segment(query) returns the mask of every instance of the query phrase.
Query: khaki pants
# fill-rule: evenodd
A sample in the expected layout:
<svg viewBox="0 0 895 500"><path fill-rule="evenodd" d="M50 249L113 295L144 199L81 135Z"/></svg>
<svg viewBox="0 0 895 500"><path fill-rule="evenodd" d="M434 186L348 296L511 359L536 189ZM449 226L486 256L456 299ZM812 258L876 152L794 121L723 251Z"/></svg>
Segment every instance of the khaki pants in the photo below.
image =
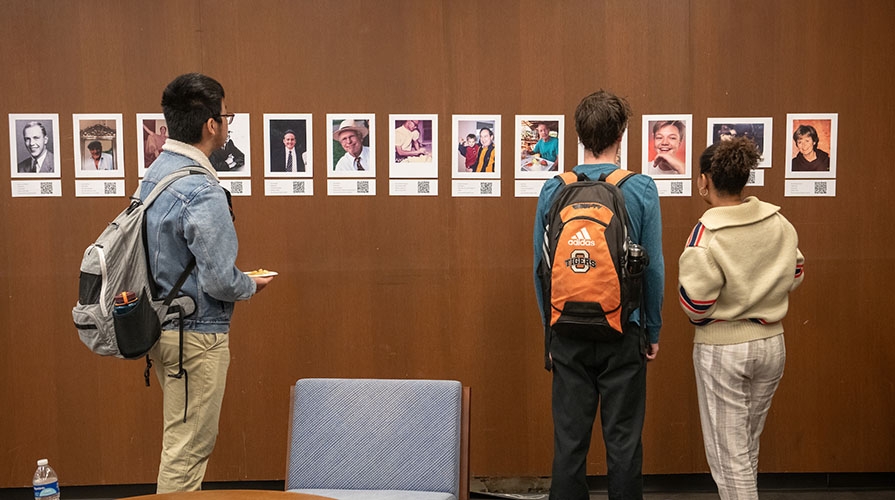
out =
<svg viewBox="0 0 895 500"><path fill-rule="evenodd" d="M707 460L721 500L758 500L757 484L759 441L774 393L783 375L786 354L783 334L770 338L729 345L694 344L693 357L702 430Z"/></svg>
<svg viewBox="0 0 895 500"><path fill-rule="evenodd" d="M163 391L163 440L157 487L157 493L199 490L205 474L208 459L215 445L222 402L230 359L228 335L191 332L184 332L184 365L187 375L179 379L167 376L179 373L179 331L162 331L160 342L150 351L150 356L155 362L156 374ZM185 392L185 379L188 379L188 414L184 424Z"/></svg>

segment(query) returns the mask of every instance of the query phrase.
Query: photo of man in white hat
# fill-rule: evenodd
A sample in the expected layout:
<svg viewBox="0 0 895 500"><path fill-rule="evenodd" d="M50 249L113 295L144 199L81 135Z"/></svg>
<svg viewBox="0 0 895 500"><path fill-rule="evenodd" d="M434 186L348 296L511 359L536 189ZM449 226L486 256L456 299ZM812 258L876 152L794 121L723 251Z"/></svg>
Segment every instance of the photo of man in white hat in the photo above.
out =
<svg viewBox="0 0 895 500"><path fill-rule="evenodd" d="M364 145L364 139L369 135L369 131L364 120L345 119L335 129L333 133L333 140L337 141L346 152L334 166L333 170L339 172L365 172L374 170L370 148Z"/></svg>

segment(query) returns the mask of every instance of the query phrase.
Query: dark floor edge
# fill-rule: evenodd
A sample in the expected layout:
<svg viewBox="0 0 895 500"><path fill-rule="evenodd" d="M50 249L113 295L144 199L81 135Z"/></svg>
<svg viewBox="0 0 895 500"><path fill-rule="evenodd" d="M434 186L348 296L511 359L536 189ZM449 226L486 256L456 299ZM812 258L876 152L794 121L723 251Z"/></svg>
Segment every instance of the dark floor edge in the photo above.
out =
<svg viewBox="0 0 895 500"><path fill-rule="evenodd" d="M895 472L880 472L860 473L759 473L759 490L778 491L887 490L895 490ZM651 493L706 492L716 491L710 474L697 474L644 475L644 490ZM63 497L67 500L86 499L114 499L155 493L155 484L68 486L63 481L62 488ZM549 485L549 478L533 477L500 478L496 477L475 477L471 483L471 493L529 493L546 490ZM203 490L227 489L285 490L285 480L267 480L262 481L208 482L203 484ZM16 500L32 498L31 488L0 488L0 500ZM591 491L606 491L606 476L588 476L588 483Z"/></svg>
<svg viewBox="0 0 895 500"><path fill-rule="evenodd" d="M759 473L758 480L759 490L829 490L846 489L850 490L873 489L880 490L895 489L895 472L887 472L869 473L862 472L858 473ZM715 491L715 486L710 474L697 474L644 475L644 487L646 491L659 492L690 491ZM604 484L606 477L602 477Z"/></svg>
<svg viewBox="0 0 895 500"><path fill-rule="evenodd" d="M759 489L767 491L781 491L886 490L895 490L895 472L858 472L856 473L760 473L758 480ZM644 475L644 491L655 493L695 492L712 492L716 489L710 473L698 474L674 474ZM535 493L549 490L549 477L475 477L471 482L471 491L479 493ZM607 488L607 476L588 476L588 486L591 491L605 492Z"/></svg>

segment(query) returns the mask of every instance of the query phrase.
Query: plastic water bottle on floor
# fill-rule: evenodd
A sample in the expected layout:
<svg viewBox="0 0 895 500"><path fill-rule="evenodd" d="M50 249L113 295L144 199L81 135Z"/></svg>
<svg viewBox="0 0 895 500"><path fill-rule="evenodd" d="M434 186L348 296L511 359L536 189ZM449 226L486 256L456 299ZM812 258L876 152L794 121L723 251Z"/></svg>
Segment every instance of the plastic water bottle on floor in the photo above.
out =
<svg viewBox="0 0 895 500"><path fill-rule="evenodd" d="M34 474L33 479L34 498L42 500L60 500L60 489L58 483L58 477L55 471L48 464L48 459L41 459L37 461L37 468Z"/></svg>

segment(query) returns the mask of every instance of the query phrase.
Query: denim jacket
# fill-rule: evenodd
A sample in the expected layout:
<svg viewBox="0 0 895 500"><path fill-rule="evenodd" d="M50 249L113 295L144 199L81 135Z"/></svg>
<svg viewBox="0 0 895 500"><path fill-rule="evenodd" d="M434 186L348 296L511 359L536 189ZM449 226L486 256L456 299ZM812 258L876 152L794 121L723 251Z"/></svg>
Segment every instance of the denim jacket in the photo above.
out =
<svg viewBox="0 0 895 500"><path fill-rule="evenodd" d="M195 255L196 267L183 285L180 293L192 297L196 302L196 311L184 320L184 330L206 333L228 333L235 301L248 299L256 292L255 282L236 267L238 242L226 196L208 159L200 150L188 144L168 139L160 156L153 162L140 186L139 195L143 200L162 178L182 167L198 165L208 170L207 175L193 174L177 180L166 189L145 212L150 267L160 295L165 296ZM164 325L166 329L176 327L176 321Z"/></svg>

